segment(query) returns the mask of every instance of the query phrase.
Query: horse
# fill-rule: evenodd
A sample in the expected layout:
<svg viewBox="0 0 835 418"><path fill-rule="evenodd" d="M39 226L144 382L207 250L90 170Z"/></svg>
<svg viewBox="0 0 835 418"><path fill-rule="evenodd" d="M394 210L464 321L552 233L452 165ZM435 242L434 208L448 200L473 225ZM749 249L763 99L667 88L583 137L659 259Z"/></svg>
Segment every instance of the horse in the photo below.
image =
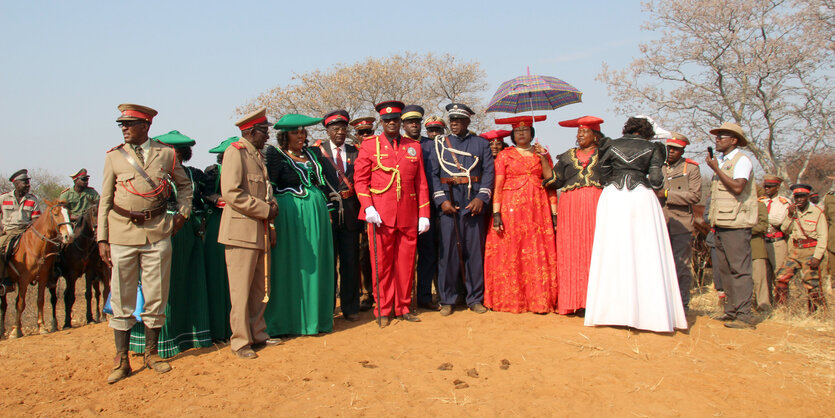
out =
<svg viewBox="0 0 835 418"><path fill-rule="evenodd" d="M66 206L66 201L46 201L48 208L40 217L30 224L20 236L18 243L7 260L9 277L17 284L17 294L15 324L8 338L17 338L22 336L21 319L25 306L26 289L28 284L38 284L38 326L40 335L48 333L44 325L43 307L44 303L44 292L52 270L53 264L61 246L71 243L73 234L73 229ZM5 318L8 305L5 294L0 300L0 336L5 330ZM52 327L54 331L57 325L54 321Z"/></svg>
<svg viewBox="0 0 835 418"><path fill-rule="evenodd" d="M104 297L109 293L110 270L100 258L96 237L97 215L97 207L93 206L81 215L75 225L72 244L65 246L61 252L60 263L62 274L66 282L66 288L63 296L65 312L64 323L62 329L71 328L72 307L75 301L75 288L77 279L84 275L86 283L85 297L86 301L86 320L88 324L98 322L103 318ZM51 298L53 323L57 322L56 314L57 288L49 288ZM93 310L91 305L93 296L95 292L95 309Z"/></svg>

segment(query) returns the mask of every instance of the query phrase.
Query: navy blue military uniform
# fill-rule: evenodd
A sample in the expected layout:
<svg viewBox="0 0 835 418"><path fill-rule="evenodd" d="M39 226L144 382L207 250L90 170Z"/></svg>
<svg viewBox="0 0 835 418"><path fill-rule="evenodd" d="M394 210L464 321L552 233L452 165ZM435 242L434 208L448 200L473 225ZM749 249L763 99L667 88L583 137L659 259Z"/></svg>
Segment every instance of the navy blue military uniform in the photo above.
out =
<svg viewBox="0 0 835 418"><path fill-rule="evenodd" d="M454 202L460 208L456 215L447 215L439 210L440 258L438 269L438 281L441 305L454 305L457 298L457 282L460 276L459 258L454 227L455 216L458 220L466 272L465 283L467 291L466 302L469 307L483 302L484 282L483 262L487 227L486 213L491 200L494 181L494 161L488 141L468 131L463 138L451 134L427 144L431 147L429 155L431 170L429 183L432 191L432 198L438 209L444 201ZM476 197L484 202L484 210L479 215L472 215L465 207ZM456 153L454 159L448 147L466 154ZM451 200L450 187L453 194Z"/></svg>
<svg viewBox="0 0 835 418"><path fill-rule="evenodd" d="M438 211L434 205L430 205L430 229L422 234L418 235L417 246L417 300L420 305L427 305L432 303L432 283L438 271ZM434 149L434 141L427 137L421 136L420 141L424 162L425 173L429 187L430 196L434 191L431 176L431 163L430 165L431 154Z"/></svg>

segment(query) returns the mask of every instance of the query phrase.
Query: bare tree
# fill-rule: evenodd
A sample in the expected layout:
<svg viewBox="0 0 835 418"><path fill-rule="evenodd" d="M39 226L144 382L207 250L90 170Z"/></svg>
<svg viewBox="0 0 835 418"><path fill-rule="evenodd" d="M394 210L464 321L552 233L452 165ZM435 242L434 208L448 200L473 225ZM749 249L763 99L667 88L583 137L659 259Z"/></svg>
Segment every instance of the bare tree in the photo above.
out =
<svg viewBox="0 0 835 418"><path fill-rule="evenodd" d="M657 116L662 125L688 132L697 140L707 138L707 131L724 121L736 122L745 129L750 141L748 148L766 171L790 178L785 155L789 153L806 155L800 164L806 164L815 153L833 147L833 111L835 104L832 81L828 73L833 67L832 31L821 32L822 25L832 25L831 0L670 0L643 4L650 18L643 28L660 33L660 38L640 46L642 54L625 69L613 70L605 64L597 79L607 84L619 112L649 112ZM820 15L829 9L830 21ZM801 178L806 170L799 170L797 175Z"/></svg>
<svg viewBox="0 0 835 418"><path fill-rule="evenodd" d="M368 57L363 61L351 64L338 64L327 70L317 70L303 74L295 74L290 84L276 87L260 95L249 103L237 109L240 115L261 106L266 106L269 114L274 120L287 113L299 113L314 116L320 116L332 110L344 108L354 117L375 115L374 104L387 100L399 100L409 104L417 104L424 107L428 116L433 115L442 116L445 105L451 102L462 102L471 106L479 115L483 115L483 105L481 95L487 86L485 81L486 75L477 62L462 62L450 54L438 55L430 53L423 55L407 53L381 58ZM475 117L472 126L477 131L485 122Z"/></svg>

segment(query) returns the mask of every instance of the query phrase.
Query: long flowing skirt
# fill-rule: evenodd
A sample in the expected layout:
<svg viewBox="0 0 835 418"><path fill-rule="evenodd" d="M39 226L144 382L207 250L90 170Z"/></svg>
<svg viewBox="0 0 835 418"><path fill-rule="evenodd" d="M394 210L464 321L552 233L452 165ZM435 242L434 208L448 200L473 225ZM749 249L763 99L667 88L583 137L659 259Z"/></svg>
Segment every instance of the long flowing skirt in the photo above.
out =
<svg viewBox="0 0 835 418"><path fill-rule="evenodd" d="M486 241L484 277L484 305L496 311L517 313L526 312L546 313L555 311L557 292L555 249L555 238L550 213L549 201L545 190L533 183L529 183L515 190L504 190L502 196L502 217L504 232L498 233L490 227Z"/></svg>
<svg viewBox="0 0 835 418"><path fill-rule="evenodd" d="M172 262L168 302L165 309L166 319L159 336L158 351L161 358L169 358L191 348L210 347L212 342L209 326L209 306L206 288L203 241L198 235L203 218L199 216L192 216L178 233L172 237ZM131 329L130 350L139 353L144 353L145 343L144 324L140 322Z"/></svg>
<svg viewBox="0 0 835 418"><path fill-rule="evenodd" d="M558 205L558 216L556 238L556 251L558 286L558 299L557 303L558 313L563 315L573 313L577 310L585 308L590 264L595 232L595 225L597 205L603 189L591 186L569 190L561 193Z"/></svg>
<svg viewBox="0 0 835 418"><path fill-rule="evenodd" d="M606 325L621 325L658 332L672 332L675 328L686 329L687 325L678 285L674 261L663 212L653 191L641 185L632 190L616 188L613 184L605 187L598 203L596 224L590 270L585 319L585 326Z"/></svg>
<svg viewBox="0 0 835 418"><path fill-rule="evenodd" d="M321 332L331 332L333 328L333 318L335 299L334 266L332 232L324 194L316 188L309 188L306 197L299 197L289 193L276 195L279 211L275 223L278 244L272 249L270 297L264 316L267 324L267 332L270 336L289 335L314 335Z"/></svg>
<svg viewBox="0 0 835 418"><path fill-rule="evenodd" d="M222 215L222 209L212 208L207 211L207 218L205 240L205 266L207 285L207 291L209 303L209 321L212 339L216 341L225 341L231 337L231 329L229 321L229 316L231 308L224 245L217 242L220 219Z"/></svg>

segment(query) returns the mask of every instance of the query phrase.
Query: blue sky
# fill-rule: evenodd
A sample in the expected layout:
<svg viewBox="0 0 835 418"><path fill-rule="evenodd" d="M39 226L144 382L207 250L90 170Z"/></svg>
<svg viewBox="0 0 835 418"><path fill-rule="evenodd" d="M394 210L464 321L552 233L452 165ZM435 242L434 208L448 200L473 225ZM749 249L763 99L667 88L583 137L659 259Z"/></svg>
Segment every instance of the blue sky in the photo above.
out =
<svg viewBox="0 0 835 418"><path fill-rule="evenodd" d="M175 129L198 140L191 165L202 168L215 160L206 150L236 133L234 109L272 87L289 83L292 74L408 51L450 53L464 60L479 61L487 74L486 102L502 81L524 74L527 65L533 74L553 75L584 91L583 103L547 112L549 120L537 126L537 136L556 154L574 145L574 130L557 127L555 122L588 114L604 117L603 131L611 136L617 135L627 116L612 113L605 86L594 80L604 61L614 68L623 68L639 53L638 44L655 36L639 28L646 18L639 1L556 1L523 3L493 2L316 2L278 2L150 1L142 2L100 1L55 2L0 0L0 173L8 174L21 167L42 168L66 176L85 166L92 173L91 185L99 186L104 152L123 141L115 122L118 103L130 102L148 105L160 111L150 131L153 136Z"/></svg>

